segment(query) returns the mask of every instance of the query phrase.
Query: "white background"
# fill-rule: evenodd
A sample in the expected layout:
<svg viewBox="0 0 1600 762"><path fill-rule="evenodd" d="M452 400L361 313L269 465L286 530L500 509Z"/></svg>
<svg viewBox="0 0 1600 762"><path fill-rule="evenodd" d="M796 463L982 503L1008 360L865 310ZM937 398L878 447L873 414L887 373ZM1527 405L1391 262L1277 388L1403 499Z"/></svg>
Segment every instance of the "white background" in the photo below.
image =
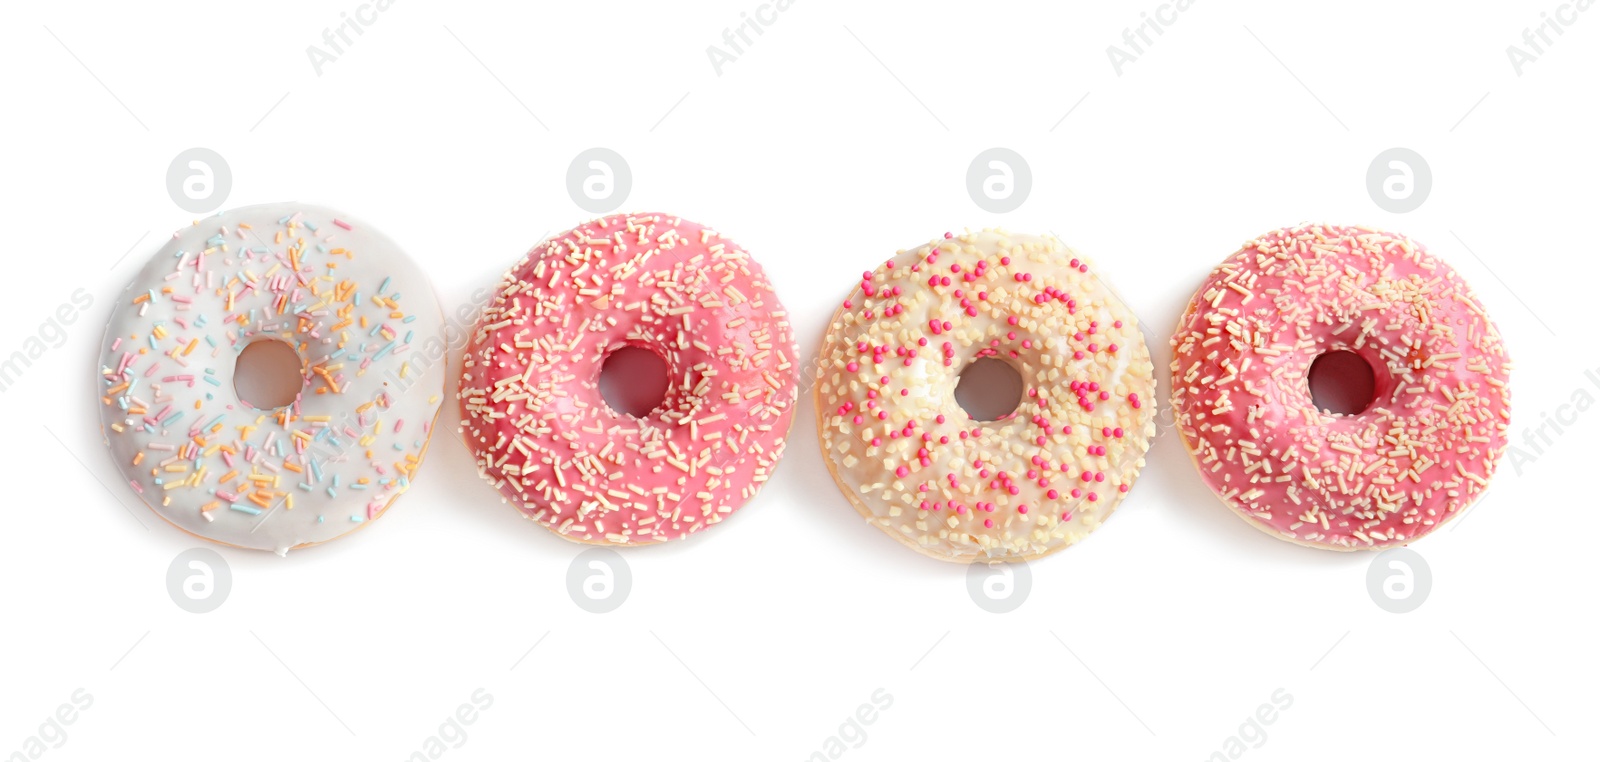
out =
<svg viewBox="0 0 1600 762"><path fill-rule="evenodd" d="M1518 77L1505 52L1558 3L1350 3L1306 5L1200 0L1118 76L1105 52L1159 2L939 4L799 0L718 76L705 52L760 2L483 4L399 0L318 76L305 52L358 4L272 3L9 4L0 14L0 201L7 241L0 357L17 350L78 287L95 303L3 396L5 500L0 501L0 755L14 754L79 687L94 699L43 759L407 759L480 687L495 700L442 759L807 759L879 688L894 700L840 756L848 760L946 758L1207 759L1279 688L1294 702L1244 748L1245 760L1592 758L1596 744L1593 463L1600 412L1585 412L1518 472L1503 460L1490 493L1469 515L1415 545L1433 572L1432 594L1414 613L1388 614L1367 595L1368 554L1332 554L1280 543L1237 520L1199 481L1170 427L1161 430L1144 476L1113 520L1081 545L1033 564L1031 596L1012 614L988 614L968 596L963 569L918 556L864 524L824 476L808 401L798 412L787 457L768 489L725 524L686 542L626 552L632 595L610 615L582 611L566 593L567 568L580 549L518 518L476 475L449 404L415 488L375 527L285 558L219 547L234 575L231 597L209 615L181 611L165 592L168 563L198 542L160 522L120 482L97 434L92 386L99 336L116 294L170 231L191 222L164 190L168 162L195 145L220 152L234 176L226 207L292 199L340 207L384 229L429 271L450 310L544 236L587 219L565 190L567 163L591 145L619 151L634 172L626 210L663 210L714 225L749 249L774 277L810 354L830 313L864 268L947 230L989 226L1056 234L1094 260L1142 319L1160 369L1178 312L1208 268L1256 233L1309 220L1370 224L1402 231L1429 245L1476 285L1514 355L1514 442L1577 395L1600 398L1595 330L1595 85L1600 9L1588 11ZM984 213L966 193L967 164L993 145L1017 150L1032 166L1033 194L1011 214ZM1434 171L1431 197L1409 215L1381 211L1364 186L1372 157L1396 145L1420 152Z"/></svg>

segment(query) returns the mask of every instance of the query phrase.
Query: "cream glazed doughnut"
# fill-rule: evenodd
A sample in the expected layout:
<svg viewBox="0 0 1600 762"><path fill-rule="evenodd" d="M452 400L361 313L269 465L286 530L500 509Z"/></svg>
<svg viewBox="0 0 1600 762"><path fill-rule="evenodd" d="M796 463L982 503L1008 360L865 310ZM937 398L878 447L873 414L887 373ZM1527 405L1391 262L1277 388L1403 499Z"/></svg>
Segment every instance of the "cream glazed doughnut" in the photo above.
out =
<svg viewBox="0 0 1600 762"><path fill-rule="evenodd" d="M1269 233L1249 242L1210 273L1183 314L1173 339L1172 400L1177 427L1206 484L1233 510L1262 531L1299 544L1336 550L1379 549L1413 542L1462 512L1484 492L1508 440L1510 362L1498 331L1471 289L1452 268L1407 237L1366 228L1308 225ZM1346 416L1321 410L1313 403L1307 379L1313 359L1335 350L1357 353L1373 369L1374 397L1364 411Z"/></svg>
<svg viewBox="0 0 1600 762"><path fill-rule="evenodd" d="M475 456L481 475L526 517L570 540L591 544L638 545L683 538L717 524L756 495L782 456L797 394L797 349L789 318L761 267L740 247L711 229L663 213L602 217L540 243L507 272L483 312L466 351L459 395L463 437ZM599 394L599 375L606 357L625 346L648 349L665 361L669 383L662 403L642 418L613 410Z"/></svg>
<svg viewBox="0 0 1600 762"><path fill-rule="evenodd" d="M836 483L866 521L927 556L953 562L1032 560L1072 545L1101 525L1125 496L1141 468L1154 432L1154 368L1133 314L1081 258L1054 238L987 231L945 237L899 253L863 278L833 318L820 355L815 397L820 444ZM1016 412L995 421L975 422L953 398L959 374L970 362L987 357L1002 359L1019 371L1026 393Z"/></svg>
<svg viewBox="0 0 1600 762"><path fill-rule="evenodd" d="M279 552L338 538L377 519L410 484L423 458L444 391L444 363L417 362L413 345L443 332L443 315L429 280L387 236L346 215L307 204L279 203L228 210L177 231L131 282L113 310L98 361L102 433L127 483L161 518L192 534L222 544ZM259 410L236 394L236 360L247 345L279 341L299 361L299 369L281 368L292 385L299 375L299 392L287 406Z"/></svg>

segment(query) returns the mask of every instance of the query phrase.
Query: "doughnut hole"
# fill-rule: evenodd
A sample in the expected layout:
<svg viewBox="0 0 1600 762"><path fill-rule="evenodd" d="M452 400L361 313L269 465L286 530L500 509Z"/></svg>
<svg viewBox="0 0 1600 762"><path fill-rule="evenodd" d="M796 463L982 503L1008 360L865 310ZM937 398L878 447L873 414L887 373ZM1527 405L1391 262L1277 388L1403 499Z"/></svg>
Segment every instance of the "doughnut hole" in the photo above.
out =
<svg viewBox="0 0 1600 762"><path fill-rule="evenodd" d="M1020 374L1009 362L991 357L983 357L975 360L964 368L960 374L954 393L955 401L973 421L995 421L1008 417L1018 409L1023 395L1023 382Z"/></svg>
<svg viewBox="0 0 1600 762"><path fill-rule="evenodd" d="M667 365L662 357L650 349L634 346L624 346L610 352L603 361L598 381L601 397L614 413L644 419L664 403L669 383Z"/></svg>
<svg viewBox="0 0 1600 762"><path fill-rule="evenodd" d="M241 402L250 407L262 410L272 410L290 405L302 393L305 383L303 362L299 353L285 341L264 337L249 344L237 355L234 371L234 389Z"/></svg>
<svg viewBox="0 0 1600 762"><path fill-rule="evenodd" d="M1318 409L1337 415L1355 415L1365 412L1375 400L1376 376L1372 365L1359 354L1346 350L1334 350L1323 353L1314 359L1307 372L1307 382L1312 400Z"/></svg>

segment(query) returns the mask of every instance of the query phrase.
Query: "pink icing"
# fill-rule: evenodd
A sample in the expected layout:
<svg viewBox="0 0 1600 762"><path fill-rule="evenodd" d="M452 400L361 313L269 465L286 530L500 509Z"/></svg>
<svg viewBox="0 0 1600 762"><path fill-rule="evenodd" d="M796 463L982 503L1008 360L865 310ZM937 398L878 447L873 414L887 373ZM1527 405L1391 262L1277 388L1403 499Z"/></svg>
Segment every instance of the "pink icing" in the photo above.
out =
<svg viewBox="0 0 1600 762"><path fill-rule="evenodd" d="M1402 545L1423 536L1461 512L1482 494L1507 443L1510 364L1498 332L1471 290L1453 269L1404 236L1357 227L1304 226L1270 233L1250 242L1212 271L1187 309L1173 338L1173 404L1178 427L1210 489L1254 525L1291 541L1339 550ZM1315 408L1306 379L1311 362L1321 354L1337 350L1355 351L1372 366L1376 382L1374 400L1364 412L1341 416Z"/></svg>
<svg viewBox="0 0 1600 762"><path fill-rule="evenodd" d="M797 393L797 350L788 317L761 268L738 245L697 224L659 213L601 218L540 243L502 278L495 297L486 307L466 353L460 395L464 435L485 478L528 517L571 539L595 543L639 544L680 538L716 524L755 495L782 455ZM597 386L602 363L610 353L627 345L654 351L667 363L669 382L663 403L643 419L614 411L601 399Z"/></svg>

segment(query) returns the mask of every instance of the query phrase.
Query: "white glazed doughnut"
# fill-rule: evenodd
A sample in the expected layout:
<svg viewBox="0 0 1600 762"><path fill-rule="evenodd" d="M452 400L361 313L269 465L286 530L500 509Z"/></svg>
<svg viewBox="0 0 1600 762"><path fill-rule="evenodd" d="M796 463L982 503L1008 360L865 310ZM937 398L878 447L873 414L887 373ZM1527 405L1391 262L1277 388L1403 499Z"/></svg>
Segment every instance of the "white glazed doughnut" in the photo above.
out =
<svg viewBox="0 0 1600 762"><path fill-rule="evenodd" d="M821 447L838 486L867 521L923 554L953 562L1031 560L1067 547L1099 527L1121 501L1142 467L1154 430L1154 368L1134 316L1083 260L1054 238L986 231L942 238L900 253L873 272L867 272L833 319L821 353L815 397ZM987 356L1011 363L1022 378L1026 394L1016 412L997 421L975 422L953 399L959 373L970 363Z"/></svg>
<svg viewBox="0 0 1600 762"><path fill-rule="evenodd" d="M142 269L115 304L98 360L102 433L125 480L158 515L186 532L223 544L278 552L340 537L376 519L408 487L423 457L442 398L446 364L438 353L417 350L443 336L443 316L430 282L389 238L348 216L306 204L283 203L246 207L218 214L179 231ZM257 340L287 343L300 358L303 387L291 405L260 410L237 398L234 366L240 351Z"/></svg>

